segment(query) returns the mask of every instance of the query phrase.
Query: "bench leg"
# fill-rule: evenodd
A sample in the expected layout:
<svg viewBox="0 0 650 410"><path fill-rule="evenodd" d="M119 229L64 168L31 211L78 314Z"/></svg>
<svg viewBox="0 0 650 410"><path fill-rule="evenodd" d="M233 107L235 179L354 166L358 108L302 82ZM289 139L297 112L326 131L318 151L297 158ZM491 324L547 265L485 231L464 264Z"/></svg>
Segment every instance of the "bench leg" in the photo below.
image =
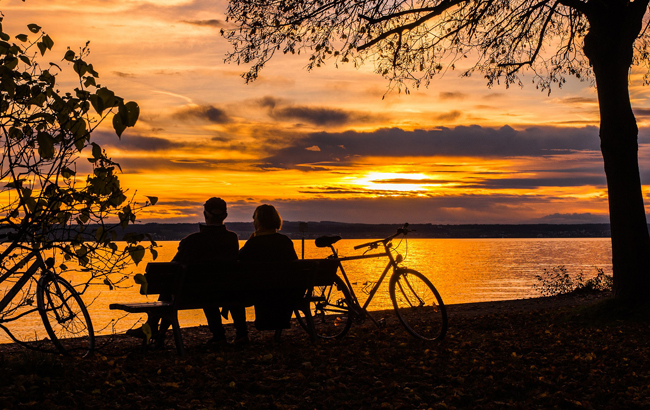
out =
<svg viewBox="0 0 650 410"><path fill-rule="evenodd" d="M314 322L312 316L309 302L307 302L305 307L297 309L302 311L304 317L307 325L307 331L309 335L312 342L315 343L317 340Z"/></svg>
<svg viewBox="0 0 650 410"><path fill-rule="evenodd" d="M175 344L176 345L177 353L181 356L185 354L182 338L180 326L178 321L177 312L175 312L170 319L172 326Z"/></svg>

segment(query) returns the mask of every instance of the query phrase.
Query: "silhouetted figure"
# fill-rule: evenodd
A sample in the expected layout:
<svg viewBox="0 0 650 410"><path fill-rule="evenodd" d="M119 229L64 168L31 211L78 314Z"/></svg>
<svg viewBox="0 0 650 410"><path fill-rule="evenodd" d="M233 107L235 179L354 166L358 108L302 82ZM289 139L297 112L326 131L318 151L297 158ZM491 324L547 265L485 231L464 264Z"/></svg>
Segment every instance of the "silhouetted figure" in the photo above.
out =
<svg viewBox="0 0 650 410"><path fill-rule="evenodd" d="M282 220L279 213L272 205L265 204L257 207L253 215L255 231L239 252L239 259L243 261L266 262L286 262L298 259L293 243L290 238L277 232L282 226ZM259 330L265 330L289 328L292 311L292 306L285 301L293 296L289 293L278 292L263 298L261 302L255 303L255 312L256 316L255 325Z"/></svg>
<svg viewBox="0 0 650 410"><path fill-rule="evenodd" d="M238 235L226 229L224 221L228 214L226 202L220 198L212 197L204 205L204 211L205 225L199 225L199 232L193 233L180 241L177 252L172 261L181 263L189 266L207 262L233 262L237 260L239 247ZM218 307L203 308L209 328L213 335L209 342L221 344L227 343L226 337L221 318L221 313ZM245 307L226 307L231 312L236 332L236 339L247 338L247 329ZM165 333L170 325L167 321L161 320L160 328L157 332L158 318L149 317L148 323L158 346L163 344ZM161 295L159 300L168 300L169 296ZM135 337L137 332L131 332ZM191 269L187 274L192 275Z"/></svg>

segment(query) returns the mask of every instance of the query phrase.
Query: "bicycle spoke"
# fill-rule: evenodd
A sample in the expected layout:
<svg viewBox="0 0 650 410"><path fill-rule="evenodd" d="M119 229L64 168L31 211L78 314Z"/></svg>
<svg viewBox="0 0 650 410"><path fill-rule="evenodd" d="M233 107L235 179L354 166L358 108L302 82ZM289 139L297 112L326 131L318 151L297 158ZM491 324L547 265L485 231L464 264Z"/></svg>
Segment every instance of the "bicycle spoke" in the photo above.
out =
<svg viewBox="0 0 650 410"><path fill-rule="evenodd" d="M416 337L426 340L437 340L445 336L447 325L447 317L443 302L437 291L426 277L417 271L405 269L397 272L391 279L390 286L390 293L396 313L407 331Z"/></svg>

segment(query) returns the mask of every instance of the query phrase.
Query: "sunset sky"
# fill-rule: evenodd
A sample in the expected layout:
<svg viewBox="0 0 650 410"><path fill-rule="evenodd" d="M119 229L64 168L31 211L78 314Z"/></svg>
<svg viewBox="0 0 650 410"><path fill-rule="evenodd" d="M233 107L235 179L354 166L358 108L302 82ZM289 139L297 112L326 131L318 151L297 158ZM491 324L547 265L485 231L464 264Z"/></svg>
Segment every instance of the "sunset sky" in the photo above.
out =
<svg viewBox="0 0 650 410"><path fill-rule="evenodd" d="M595 91L589 82L572 81L548 95L532 86L488 88L480 75L463 79L456 70L434 80L428 89L413 90L410 95L387 91L387 81L372 72L372 65L356 69L349 64L336 68L333 63L311 72L306 71L307 56L278 56L270 62L256 82L246 85L240 75L246 68L222 62L230 45L218 34L224 23L226 1L190 0L0 0L4 31L13 35L27 33L26 24L37 23L54 39L55 46L45 59L65 66L61 60L68 46L76 51L90 40L91 55L88 59L99 73L101 82L126 99L138 102L142 111L137 127L127 130L121 139L103 129L94 137L123 168L122 183L140 196L159 196L160 202L138 218L144 222L195 222L201 219L201 206L207 197L220 196L229 203L229 221L250 221L254 207L261 203L275 204L285 220L379 223L559 223L608 222L606 188L598 136L598 109ZM641 181L650 182L650 118L649 87L642 87L642 72L631 72L631 97L640 128ZM73 90L69 77L60 76L60 90Z"/></svg>

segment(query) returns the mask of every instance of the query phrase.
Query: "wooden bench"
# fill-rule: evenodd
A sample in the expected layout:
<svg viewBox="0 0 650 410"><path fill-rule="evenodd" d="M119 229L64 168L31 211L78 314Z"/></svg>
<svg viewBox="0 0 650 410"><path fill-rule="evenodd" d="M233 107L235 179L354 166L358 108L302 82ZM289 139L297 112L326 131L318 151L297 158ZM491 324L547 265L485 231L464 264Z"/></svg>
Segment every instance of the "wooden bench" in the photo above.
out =
<svg viewBox="0 0 650 410"><path fill-rule="evenodd" d="M166 295L167 301L156 301L140 303L115 303L108 307L113 310L123 310L130 313L144 313L164 318L171 323L177 352L182 355L184 351L178 318L178 310L199 309L210 307L267 305L277 303L285 305L292 311L297 310L302 312L306 320L308 331L312 341L316 340L310 308L311 292L314 286L323 286L332 284L336 276L337 262L326 259L308 259L282 263L266 263L232 262L234 263L184 265L174 262L152 262L146 266L145 283L141 284L140 293L144 295Z"/></svg>

